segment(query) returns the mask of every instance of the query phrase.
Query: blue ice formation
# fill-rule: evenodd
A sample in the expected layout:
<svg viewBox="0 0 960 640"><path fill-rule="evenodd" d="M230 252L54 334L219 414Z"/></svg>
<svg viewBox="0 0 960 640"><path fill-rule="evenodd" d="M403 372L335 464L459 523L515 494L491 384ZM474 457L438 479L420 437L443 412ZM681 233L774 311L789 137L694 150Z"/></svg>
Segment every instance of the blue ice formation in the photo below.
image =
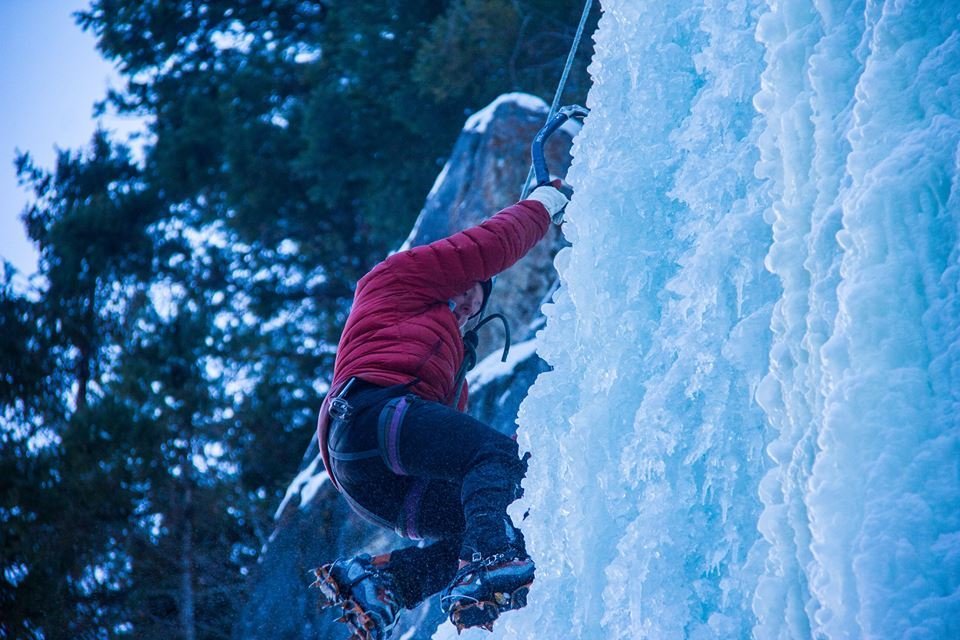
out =
<svg viewBox="0 0 960 640"><path fill-rule="evenodd" d="M572 245L555 260L562 278L537 349L554 369L539 378L520 411L520 444L533 453L524 498L511 509L515 519L530 511L522 526L539 569L528 608L502 616L493 638L671 639L682 638L960 638L960 111L960 8L955 1L736 0L606 0L597 34L589 117L574 147L575 162L568 179L576 189L564 230ZM448 624L435 637L454 636Z"/></svg>

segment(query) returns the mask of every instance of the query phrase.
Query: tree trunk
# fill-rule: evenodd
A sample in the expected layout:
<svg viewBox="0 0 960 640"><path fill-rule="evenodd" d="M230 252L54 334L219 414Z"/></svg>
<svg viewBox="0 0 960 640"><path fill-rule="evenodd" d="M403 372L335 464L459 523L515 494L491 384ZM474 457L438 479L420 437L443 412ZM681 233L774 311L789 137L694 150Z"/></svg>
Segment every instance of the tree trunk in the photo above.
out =
<svg viewBox="0 0 960 640"><path fill-rule="evenodd" d="M183 515L181 549L181 594L180 617L184 640L196 640L194 577L193 536L192 523L193 509L192 498L193 480L191 452L192 446L188 444L187 451L182 467L182 475L184 487L183 496Z"/></svg>
<svg viewBox="0 0 960 640"><path fill-rule="evenodd" d="M79 353L77 368L77 379L76 410L81 411L86 408L88 390L93 372L94 345L97 339L96 334L97 326L95 310L96 306L96 290L94 289L90 294L83 316L83 325L79 332L75 345Z"/></svg>

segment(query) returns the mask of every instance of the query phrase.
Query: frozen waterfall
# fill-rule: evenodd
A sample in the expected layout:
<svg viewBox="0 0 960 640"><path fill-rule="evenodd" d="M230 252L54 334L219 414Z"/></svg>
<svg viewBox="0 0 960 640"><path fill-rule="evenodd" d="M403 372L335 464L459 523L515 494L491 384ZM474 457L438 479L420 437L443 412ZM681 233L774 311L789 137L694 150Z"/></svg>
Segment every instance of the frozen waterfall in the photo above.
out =
<svg viewBox="0 0 960 640"><path fill-rule="evenodd" d="M537 349L554 369L540 376L520 410L520 443L533 453L524 499L511 510L517 521L529 510L523 529L539 570L527 609L502 616L493 638L671 639L684 638L960 638L960 119L960 9L955 1L875 1L605 0L592 66L591 114L577 140L569 181L577 188L564 230L572 245L556 258L562 280ZM448 624L435 637L456 637ZM463 639L489 637L473 629Z"/></svg>

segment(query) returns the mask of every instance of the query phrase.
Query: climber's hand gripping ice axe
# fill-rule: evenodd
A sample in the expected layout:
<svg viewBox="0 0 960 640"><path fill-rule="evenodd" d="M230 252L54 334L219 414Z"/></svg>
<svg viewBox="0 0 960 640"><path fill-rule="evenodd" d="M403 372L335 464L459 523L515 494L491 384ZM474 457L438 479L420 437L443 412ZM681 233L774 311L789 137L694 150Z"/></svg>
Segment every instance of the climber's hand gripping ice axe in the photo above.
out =
<svg viewBox="0 0 960 640"><path fill-rule="evenodd" d="M531 147L532 162L537 186L547 185L551 182L549 171L546 164L543 147L548 137L563 125L570 118L583 120L589 113L589 109L578 105L570 105L560 108L554 116L547 121L534 138Z"/></svg>

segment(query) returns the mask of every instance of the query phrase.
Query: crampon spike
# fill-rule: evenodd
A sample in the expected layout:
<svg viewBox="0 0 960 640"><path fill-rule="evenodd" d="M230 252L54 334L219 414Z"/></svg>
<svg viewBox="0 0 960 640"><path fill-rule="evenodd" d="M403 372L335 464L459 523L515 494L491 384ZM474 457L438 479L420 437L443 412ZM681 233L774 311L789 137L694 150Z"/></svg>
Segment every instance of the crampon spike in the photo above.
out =
<svg viewBox="0 0 960 640"><path fill-rule="evenodd" d="M515 609L524 608L527 604L527 597L529 593L530 584L522 586L510 595L511 608Z"/></svg>
<svg viewBox="0 0 960 640"><path fill-rule="evenodd" d="M310 588L316 588L321 592L321 597L319 603L320 608L329 608L339 603L342 599L342 595L338 584L332 577L329 570L329 565L325 565L314 569L314 574L317 578L310 586Z"/></svg>
<svg viewBox="0 0 960 640"><path fill-rule="evenodd" d="M479 627L492 631L494 621L499 617L500 612L495 603L487 601L477 601L462 606L458 605L454 605L450 613L450 620L457 629L459 635L464 628Z"/></svg>

